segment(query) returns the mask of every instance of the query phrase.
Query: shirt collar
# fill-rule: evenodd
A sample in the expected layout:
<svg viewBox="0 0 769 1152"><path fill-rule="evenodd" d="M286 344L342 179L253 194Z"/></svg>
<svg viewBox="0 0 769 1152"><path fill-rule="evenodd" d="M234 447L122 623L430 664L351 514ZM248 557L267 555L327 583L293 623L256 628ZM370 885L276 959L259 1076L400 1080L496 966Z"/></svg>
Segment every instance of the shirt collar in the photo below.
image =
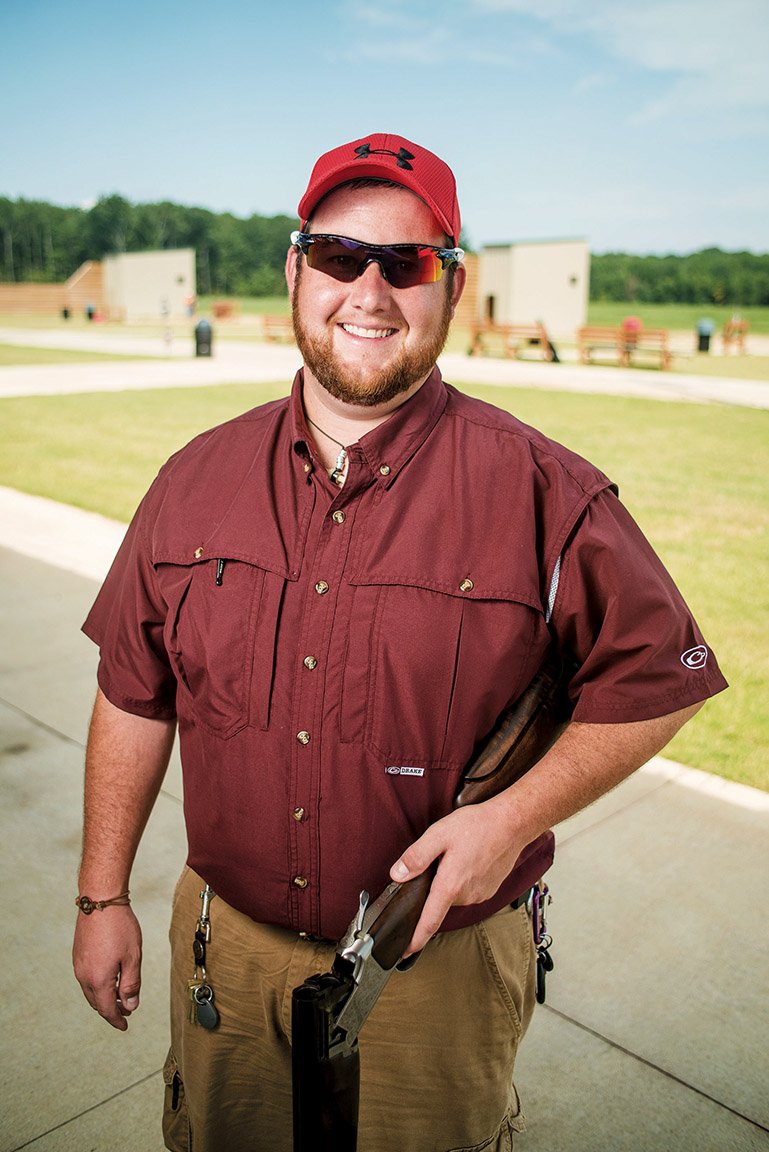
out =
<svg viewBox="0 0 769 1152"><path fill-rule="evenodd" d="M436 365L423 385L382 424L362 437L357 444L375 480L384 488L389 487L401 470L427 438L445 409L449 396ZM303 370L299 370L294 380L290 400L291 420L294 452L306 460L308 454L315 460L316 455L307 425L302 403L303 383Z"/></svg>

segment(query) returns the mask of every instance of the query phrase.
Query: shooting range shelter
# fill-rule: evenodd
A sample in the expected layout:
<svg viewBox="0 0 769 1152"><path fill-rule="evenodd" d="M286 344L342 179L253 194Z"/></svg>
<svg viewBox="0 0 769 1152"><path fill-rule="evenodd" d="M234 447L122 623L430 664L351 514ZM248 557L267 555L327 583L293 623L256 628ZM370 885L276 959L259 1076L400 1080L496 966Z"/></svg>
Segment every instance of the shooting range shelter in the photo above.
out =
<svg viewBox="0 0 769 1152"><path fill-rule="evenodd" d="M542 323L550 335L556 338L573 338L575 331L586 323L589 289L590 253L586 240L569 240L537 241L486 245L481 249L478 276L477 319L481 324L516 325Z"/></svg>
<svg viewBox="0 0 769 1152"><path fill-rule="evenodd" d="M163 318L179 318L190 314L190 302L196 295L195 251L191 248L131 253L122 253L106 257L103 261L104 303L109 319L132 321Z"/></svg>

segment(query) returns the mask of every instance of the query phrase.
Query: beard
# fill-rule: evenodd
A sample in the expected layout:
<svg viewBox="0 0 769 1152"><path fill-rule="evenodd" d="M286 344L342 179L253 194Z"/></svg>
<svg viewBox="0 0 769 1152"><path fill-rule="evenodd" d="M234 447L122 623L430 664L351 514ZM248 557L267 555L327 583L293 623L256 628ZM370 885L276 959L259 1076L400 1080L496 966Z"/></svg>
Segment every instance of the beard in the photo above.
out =
<svg viewBox="0 0 769 1152"><path fill-rule="evenodd" d="M447 276L447 289L444 294L442 308L433 328L425 337L418 348L411 350L402 348L395 360L375 375L366 367L353 367L343 361L334 351L332 333L328 330L322 335L311 334L303 323L299 298L301 262L297 265L295 282L292 297L292 318L295 337L305 365L325 390L333 397L345 403L363 407L374 407L388 402L408 391L416 383L427 378L445 345L452 316L451 299L452 276Z"/></svg>

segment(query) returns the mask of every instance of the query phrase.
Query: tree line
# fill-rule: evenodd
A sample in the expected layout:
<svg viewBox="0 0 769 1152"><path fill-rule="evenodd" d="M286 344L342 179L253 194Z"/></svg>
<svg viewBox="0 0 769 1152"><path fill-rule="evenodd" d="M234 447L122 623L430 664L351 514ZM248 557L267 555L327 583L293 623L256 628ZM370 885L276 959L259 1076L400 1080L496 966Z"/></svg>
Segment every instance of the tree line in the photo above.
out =
<svg viewBox="0 0 769 1152"><path fill-rule="evenodd" d="M592 300L649 303L675 303L747 306L769 306L769 254L758 255L744 251L726 252L716 248L708 248L688 255L641 256L618 253L592 255L590 294Z"/></svg>
<svg viewBox="0 0 769 1152"><path fill-rule="evenodd" d="M201 294L261 296L285 292L283 269L291 230L298 226L296 217L254 215L248 218L168 202L133 204L117 194L100 198L91 208L63 207L40 201L0 198L0 282L64 282L85 261L123 252L192 247L196 252L197 289Z"/></svg>
<svg viewBox="0 0 769 1152"><path fill-rule="evenodd" d="M283 215L242 217L168 202L133 204L117 194L102 197L90 208L56 206L46 202L0 197L0 282L58 282L66 280L85 261L120 252L189 247L196 250L198 292L204 295L265 296L285 292L283 269L290 231L298 225L295 217ZM710 248L687 255L641 256L622 253L592 254L590 296L597 301L712 304L769 306L769 256Z"/></svg>

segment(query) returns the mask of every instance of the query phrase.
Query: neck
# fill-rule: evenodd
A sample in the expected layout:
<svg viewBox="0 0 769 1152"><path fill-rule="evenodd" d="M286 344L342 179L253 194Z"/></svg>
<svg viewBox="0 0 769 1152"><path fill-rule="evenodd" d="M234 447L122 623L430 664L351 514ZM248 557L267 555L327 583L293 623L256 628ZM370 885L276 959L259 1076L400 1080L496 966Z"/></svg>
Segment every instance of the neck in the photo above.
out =
<svg viewBox="0 0 769 1152"><path fill-rule="evenodd" d="M355 443L363 436L386 421L392 413L389 409L385 412L345 404L329 396L319 387L308 387L305 368L305 384L303 392L303 402L305 414L308 419L308 428L319 456L329 471L336 465L340 444L346 448Z"/></svg>
<svg viewBox="0 0 769 1152"><path fill-rule="evenodd" d="M368 433L388 420L390 416L419 390L426 378L420 379L410 388L389 401L372 407L347 403L331 395L315 378L305 364L303 371L303 403L305 415L326 434L321 436L314 427L309 428L316 447L324 462L331 468L339 448L329 441L327 437L347 447L355 443Z"/></svg>

